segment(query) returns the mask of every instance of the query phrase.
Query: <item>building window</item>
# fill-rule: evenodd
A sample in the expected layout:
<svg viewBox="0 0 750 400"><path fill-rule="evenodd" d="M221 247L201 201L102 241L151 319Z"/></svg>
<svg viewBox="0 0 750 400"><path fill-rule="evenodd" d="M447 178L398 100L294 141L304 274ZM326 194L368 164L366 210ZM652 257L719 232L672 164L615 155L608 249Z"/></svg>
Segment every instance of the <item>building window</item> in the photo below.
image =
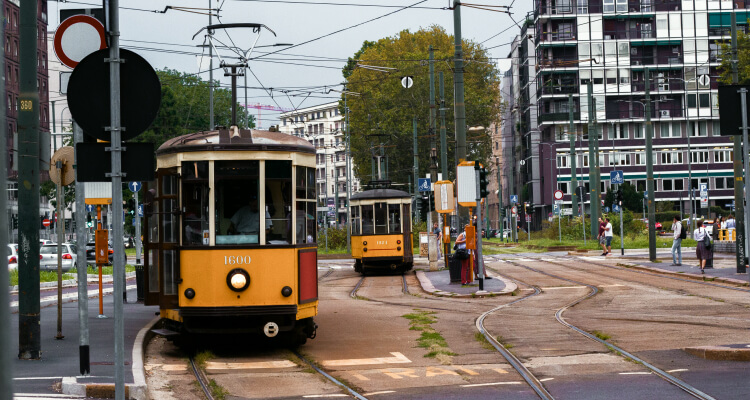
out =
<svg viewBox="0 0 750 400"><path fill-rule="evenodd" d="M661 164L683 164L683 155L681 151L661 151Z"/></svg>
<svg viewBox="0 0 750 400"><path fill-rule="evenodd" d="M565 194L570 194L569 187L570 187L570 183L568 182L558 182L557 185L557 189L561 191Z"/></svg>
<svg viewBox="0 0 750 400"><path fill-rule="evenodd" d="M610 166L626 165L630 165L630 154L628 153L610 153Z"/></svg>
<svg viewBox="0 0 750 400"><path fill-rule="evenodd" d="M694 150L692 151L691 152L691 163L702 163L700 164L708 163L709 158L709 154L707 150L696 151Z"/></svg>
<svg viewBox="0 0 750 400"><path fill-rule="evenodd" d="M733 160L733 151L731 150L714 150L714 162L719 163L725 163L732 162Z"/></svg>

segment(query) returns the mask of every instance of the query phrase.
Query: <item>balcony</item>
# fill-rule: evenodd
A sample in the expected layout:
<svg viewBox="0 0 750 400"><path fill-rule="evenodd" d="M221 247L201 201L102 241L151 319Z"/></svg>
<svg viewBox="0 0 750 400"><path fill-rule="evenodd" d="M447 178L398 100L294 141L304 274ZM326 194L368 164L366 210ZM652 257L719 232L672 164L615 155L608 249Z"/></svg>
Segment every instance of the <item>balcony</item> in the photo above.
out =
<svg viewBox="0 0 750 400"><path fill-rule="evenodd" d="M544 85L541 89L541 95L558 95L573 94L577 94L579 89L579 85Z"/></svg>
<svg viewBox="0 0 750 400"><path fill-rule="evenodd" d="M538 123L561 121L570 121L570 116L569 112L555 112L553 113L541 113L538 117ZM580 112L573 112L573 120L580 120Z"/></svg>

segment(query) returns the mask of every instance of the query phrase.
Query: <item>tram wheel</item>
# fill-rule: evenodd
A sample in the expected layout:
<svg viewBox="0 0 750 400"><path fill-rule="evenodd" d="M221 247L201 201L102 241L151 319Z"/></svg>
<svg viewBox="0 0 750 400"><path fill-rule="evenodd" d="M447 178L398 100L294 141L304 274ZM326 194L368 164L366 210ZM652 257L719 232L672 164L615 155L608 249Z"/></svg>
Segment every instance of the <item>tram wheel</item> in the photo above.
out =
<svg viewBox="0 0 750 400"><path fill-rule="evenodd" d="M362 273L363 271L363 265L361 261L359 260L355 260L354 267L355 272Z"/></svg>

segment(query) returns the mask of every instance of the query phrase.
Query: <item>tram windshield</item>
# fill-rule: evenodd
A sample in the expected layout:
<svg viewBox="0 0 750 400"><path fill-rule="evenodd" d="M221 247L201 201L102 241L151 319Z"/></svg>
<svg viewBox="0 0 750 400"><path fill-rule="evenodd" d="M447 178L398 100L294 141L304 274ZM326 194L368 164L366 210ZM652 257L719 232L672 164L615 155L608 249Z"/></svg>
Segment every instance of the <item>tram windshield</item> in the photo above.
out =
<svg viewBox="0 0 750 400"><path fill-rule="evenodd" d="M208 161L192 161L182 163L182 177L183 183L182 188L183 244L192 246L209 245L209 225L208 214L209 200Z"/></svg>
<svg viewBox="0 0 750 400"><path fill-rule="evenodd" d="M259 161L215 161L215 204L216 215L215 234L217 244L258 244L260 237L260 226ZM270 216L266 214L265 230L270 230Z"/></svg>

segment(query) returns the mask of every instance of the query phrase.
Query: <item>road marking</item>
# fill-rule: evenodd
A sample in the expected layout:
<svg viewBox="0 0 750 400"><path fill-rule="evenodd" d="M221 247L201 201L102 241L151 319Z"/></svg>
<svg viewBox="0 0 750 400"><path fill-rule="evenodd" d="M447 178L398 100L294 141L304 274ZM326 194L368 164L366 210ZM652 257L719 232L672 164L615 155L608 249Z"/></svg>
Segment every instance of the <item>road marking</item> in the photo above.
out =
<svg viewBox="0 0 750 400"><path fill-rule="evenodd" d="M352 377L353 376L360 380L365 381L369 381L370 379L361 374L357 373L352 373Z"/></svg>
<svg viewBox="0 0 750 400"><path fill-rule="evenodd" d="M676 369L667 371L668 373L681 372L685 372L690 370L687 369Z"/></svg>
<svg viewBox="0 0 750 400"><path fill-rule="evenodd" d="M320 362L322 365L328 367L355 366L368 365L389 364L412 363L409 359L399 352L390 352L394 357L369 358L365 359L352 359L332 360Z"/></svg>
<svg viewBox="0 0 750 400"><path fill-rule="evenodd" d="M496 385L518 385L522 384L522 382L512 381L510 382L497 382L489 383L475 384L461 385L460 387L468 388L471 387L493 386Z"/></svg>
<svg viewBox="0 0 750 400"><path fill-rule="evenodd" d="M499 373L500 374L507 374L508 372L506 370L498 368L494 369L493 370Z"/></svg>
<svg viewBox="0 0 750 400"><path fill-rule="evenodd" d="M431 377L441 375L453 375L458 376L459 374L454 371L445 369L443 368L435 367L431 367L431 366L426 368L426 372L425 376L427 377Z"/></svg>
<svg viewBox="0 0 750 400"><path fill-rule="evenodd" d="M323 398L342 397L349 397L349 395L343 394L326 394L324 395L306 395L301 397L306 398Z"/></svg>
<svg viewBox="0 0 750 400"><path fill-rule="evenodd" d="M253 369L291 368L297 367L297 364L288 360L283 360L281 361L267 361L261 362L239 363L211 362L206 362L206 370L230 370Z"/></svg>
<svg viewBox="0 0 750 400"><path fill-rule="evenodd" d="M619 375L650 375L653 373L649 372L621 372L623 373L619 373Z"/></svg>
<svg viewBox="0 0 750 400"><path fill-rule="evenodd" d="M403 379L404 377L413 378L419 378L421 377L414 374L416 374L415 370L411 369L405 369L407 370L397 371L392 371L394 370L387 371L383 371L384 374L394 379Z"/></svg>
<svg viewBox="0 0 750 400"><path fill-rule="evenodd" d="M167 371L183 371L187 370L187 365L168 364L166 365L162 365L162 370Z"/></svg>
<svg viewBox="0 0 750 400"><path fill-rule="evenodd" d="M467 368L459 367L455 367L459 370L465 372L470 375L478 375L480 374L476 372L468 369Z"/></svg>
<svg viewBox="0 0 750 400"><path fill-rule="evenodd" d="M550 378L552 377L548 378L539 379L540 382L544 382L556 379L554 378Z"/></svg>
<svg viewBox="0 0 750 400"><path fill-rule="evenodd" d="M382 394L386 394L395 393L395 391L379 391L377 392L372 392L363 394L363 396L369 396Z"/></svg>
<svg viewBox="0 0 750 400"><path fill-rule="evenodd" d="M560 287L543 287L540 289L545 290L549 290L568 289L582 289L589 288L586 286L562 286Z"/></svg>

